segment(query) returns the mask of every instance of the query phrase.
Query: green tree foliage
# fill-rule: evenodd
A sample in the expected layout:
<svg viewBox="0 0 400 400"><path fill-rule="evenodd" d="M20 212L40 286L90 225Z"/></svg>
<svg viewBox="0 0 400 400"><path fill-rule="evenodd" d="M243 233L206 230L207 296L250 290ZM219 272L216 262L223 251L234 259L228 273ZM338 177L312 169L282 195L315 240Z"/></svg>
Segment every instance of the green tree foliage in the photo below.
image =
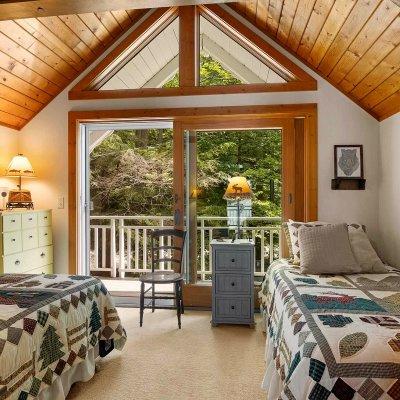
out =
<svg viewBox="0 0 400 400"><path fill-rule="evenodd" d="M168 129L158 130L153 129L142 131L116 131L101 143L91 154L91 197L94 204L94 214L118 215L172 215L173 193L172 148L172 131ZM281 130L268 129L263 130L199 132L197 137L198 159L198 186L200 190L198 201L198 215L207 215L226 216L226 201L222 198L230 176L239 174L247 177L251 183L255 196L253 203L253 216L280 216L281 188ZM200 69L201 85L220 85L242 83L212 57L202 55ZM178 87L179 77L177 73L164 87Z"/></svg>

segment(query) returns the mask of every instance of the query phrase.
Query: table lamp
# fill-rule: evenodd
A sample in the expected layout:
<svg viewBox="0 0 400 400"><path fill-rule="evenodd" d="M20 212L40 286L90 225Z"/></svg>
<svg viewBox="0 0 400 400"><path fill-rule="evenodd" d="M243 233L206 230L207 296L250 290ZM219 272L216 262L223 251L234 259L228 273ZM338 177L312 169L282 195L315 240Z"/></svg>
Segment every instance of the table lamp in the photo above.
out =
<svg viewBox="0 0 400 400"><path fill-rule="evenodd" d="M223 197L226 200L235 200L237 203L237 238L240 239L240 201L244 199L248 199L253 197L253 193L249 183L246 178L242 176L237 176L239 177L234 177L230 179L228 186Z"/></svg>
<svg viewBox="0 0 400 400"><path fill-rule="evenodd" d="M22 177L36 177L32 166L27 157L21 154L17 154L19 155L14 156L6 170L5 177L15 177L19 178L18 190L10 190L8 199L7 208L11 209L16 208L26 208L30 209L33 208L33 204L30 191L22 188Z"/></svg>

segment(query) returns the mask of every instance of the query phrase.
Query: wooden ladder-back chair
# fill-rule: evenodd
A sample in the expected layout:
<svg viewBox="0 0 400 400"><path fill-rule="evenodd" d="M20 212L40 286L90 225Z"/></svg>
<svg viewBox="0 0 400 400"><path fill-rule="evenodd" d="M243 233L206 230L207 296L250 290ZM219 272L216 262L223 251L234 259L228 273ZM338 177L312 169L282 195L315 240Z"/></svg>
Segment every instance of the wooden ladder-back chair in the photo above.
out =
<svg viewBox="0 0 400 400"><path fill-rule="evenodd" d="M179 329L181 329L181 316L184 312L183 297L183 286L184 276L182 272L182 262L186 231L175 229L161 229L151 231L151 272L140 276L141 287L140 300L140 326L143 326L143 319L144 309L152 309L152 313L156 309L176 309ZM155 285L161 285L164 284L174 285L174 292L155 292ZM169 305L157 304L157 300L167 300L172 298L175 304L170 306ZM172 269L164 269L169 265ZM146 283L150 285L147 289L145 287ZM145 304L146 300L150 300L149 304Z"/></svg>

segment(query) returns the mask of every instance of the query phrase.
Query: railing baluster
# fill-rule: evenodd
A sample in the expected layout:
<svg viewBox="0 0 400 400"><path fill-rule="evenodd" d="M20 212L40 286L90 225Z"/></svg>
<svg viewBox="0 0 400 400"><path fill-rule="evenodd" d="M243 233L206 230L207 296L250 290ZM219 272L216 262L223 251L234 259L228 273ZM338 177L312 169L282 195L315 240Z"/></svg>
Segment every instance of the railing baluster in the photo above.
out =
<svg viewBox="0 0 400 400"><path fill-rule="evenodd" d="M98 269L99 255L99 241L98 228L95 228L93 229L94 233L94 268Z"/></svg>
<svg viewBox="0 0 400 400"><path fill-rule="evenodd" d="M270 254L269 260L270 264L274 261L274 248L273 244L274 234L272 229L270 229L270 236L269 240Z"/></svg>
<svg viewBox="0 0 400 400"><path fill-rule="evenodd" d="M162 248L164 245L164 238L162 235L159 239L159 244ZM164 270L164 262L160 262L159 265L160 269L163 270ZM159 258L163 258L163 252L161 249L159 252ZM161 229L164 225L164 219L161 219L160 224Z"/></svg>
<svg viewBox="0 0 400 400"><path fill-rule="evenodd" d="M168 236L167 243L168 246L172 246L172 243L171 236ZM168 262L167 267L168 270L171 270L172 268L171 262ZM175 253L171 250L168 251L170 251L170 254L171 256Z"/></svg>
<svg viewBox="0 0 400 400"><path fill-rule="evenodd" d="M204 220L203 218L200 220L201 224L200 230L201 244L200 250L201 254L200 261L201 267L201 271L205 271L205 237L204 224Z"/></svg>
<svg viewBox="0 0 400 400"><path fill-rule="evenodd" d="M102 263L102 268L106 268L106 228L102 228Z"/></svg>
<svg viewBox="0 0 400 400"><path fill-rule="evenodd" d="M140 246L139 248L140 240L140 230L139 228L135 228L135 270L140 270L139 262L140 254Z"/></svg>
<svg viewBox="0 0 400 400"><path fill-rule="evenodd" d="M123 219L119 219L119 274L121 278L125 278L125 254L124 225L124 221Z"/></svg>
<svg viewBox="0 0 400 400"><path fill-rule="evenodd" d="M111 277L115 277L117 276L116 259L116 228L115 219L111 219L111 268Z"/></svg>
<svg viewBox="0 0 400 400"><path fill-rule="evenodd" d="M143 270L147 270L148 269L147 266L147 230L145 227L143 230L143 262L142 267L143 265Z"/></svg>
<svg viewBox="0 0 400 400"><path fill-rule="evenodd" d="M265 270L265 230L263 229L260 230L261 240L261 255L260 265L261 271L259 272L263 273Z"/></svg>
<svg viewBox="0 0 400 400"><path fill-rule="evenodd" d="M131 230L129 227L127 230L127 269L131 269L132 268L131 263L132 256L131 251L131 239L132 241L131 234Z"/></svg>
<svg viewBox="0 0 400 400"><path fill-rule="evenodd" d="M209 231L209 270L211 274L212 272L212 253L211 242L213 238L213 228L210 228Z"/></svg>

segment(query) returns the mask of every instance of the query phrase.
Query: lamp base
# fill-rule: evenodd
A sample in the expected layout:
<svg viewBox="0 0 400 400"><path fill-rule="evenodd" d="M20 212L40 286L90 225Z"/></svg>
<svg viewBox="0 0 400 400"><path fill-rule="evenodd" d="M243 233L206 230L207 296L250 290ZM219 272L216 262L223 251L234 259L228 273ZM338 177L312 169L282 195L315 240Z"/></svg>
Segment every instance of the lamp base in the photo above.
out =
<svg viewBox="0 0 400 400"><path fill-rule="evenodd" d="M6 207L9 210L21 208L31 209L35 209L34 208L33 202L7 202Z"/></svg>
<svg viewBox="0 0 400 400"><path fill-rule="evenodd" d="M32 200L30 191L23 189L19 189L21 190L10 190L8 198L8 201L6 205L7 209L22 208L32 209L34 208Z"/></svg>

